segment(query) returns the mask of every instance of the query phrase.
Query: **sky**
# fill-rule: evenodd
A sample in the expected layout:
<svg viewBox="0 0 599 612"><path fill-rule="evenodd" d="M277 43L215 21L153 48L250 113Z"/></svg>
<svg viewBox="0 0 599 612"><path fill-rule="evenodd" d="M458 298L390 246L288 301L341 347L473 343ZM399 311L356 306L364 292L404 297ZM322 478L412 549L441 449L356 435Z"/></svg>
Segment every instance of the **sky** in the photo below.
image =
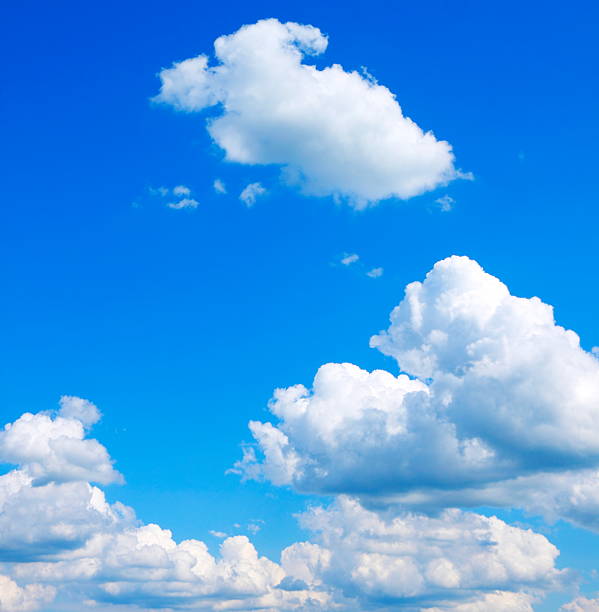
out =
<svg viewBox="0 0 599 612"><path fill-rule="evenodd" d="M3 221L0 225L3 297L0 303L2 327L0 465L0 611L253 610L599 612L599 350L597 263L597 31L599 11L593 2L253 2L24 2L3 8L2 150Z"/></svg>

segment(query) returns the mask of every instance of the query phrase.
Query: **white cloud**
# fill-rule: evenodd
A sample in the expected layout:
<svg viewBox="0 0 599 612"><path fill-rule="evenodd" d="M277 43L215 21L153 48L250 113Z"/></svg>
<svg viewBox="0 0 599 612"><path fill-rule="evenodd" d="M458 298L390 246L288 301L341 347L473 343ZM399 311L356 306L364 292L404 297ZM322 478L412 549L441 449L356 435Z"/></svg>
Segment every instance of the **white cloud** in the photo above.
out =
<svg viewBox="0 0 599 612"><path fill-rule="evenodd" d="M0 433L0 462L16 464L37 484L49 482L89 481L105 484L122 481L122 476L114 470L111 460L105 448L94 439L86 439L86 429L98 420L99 414L93 404L79 398L65 396L61 400L61 409L56 416L46 413L31 414L26 412L14 423L6 425Z"/></svg>
<svg viewBox="0 0 599 612"><path fill-rule="evenodd" d="M154 196L166 197L169 193L169 189L163 186L161 186L157 188L151 187L148 188L149 193Z"/></svg>
<svg viewBox="0 0 599 612"><path fill-rule="evenodd" d="M381 267L377 267L370 270L366 273L368 277L373 278L378 278L382 276L385 270Z"/></svg>
<svg viewBox="0 0 599 612"><path fill-rule="evenodd" d="M194 209L198 207L200 203L196 200L191 198L185 198L173 203L168 203L166 207L177 210L184 209Z"/></svg>
<svg viewBox="0 0 599 612"><path fill-rule="evenodd" d="M260 453L248 446L236 468L249 478L265 478L276 484L287 484L302 492L358 494L368 504L400 503L407 507L429 510L441 507L489 505L519 506L598 529L599 484L599 362L580 347L577 335L554 324L552 309L537 298L512 297L504 284L484 272L476 262L463 257L453 257L437 263L424 282L409 284L401 304L392 311L390 329L372 338L371 344L396 359L401 370L415 378L381 371L367 372L352 364L326 364L320 368L310 390L301 385L277 390L269 406L277 424L254 422L249 424Z"/></svg>
<svg viewBox="0 0 599 612"><path fill-rule="evenodd" d="M221 539L225 538L229 535L227 533L220 531L210 530L209 533L214 537Z"/></svg>
<svg viewBox="0 0 599 612"><path fill-rule="evenodd" d="M526 588L541 591L556 585L561 575L553 564L558 551L541 535L506 525L501 520L453 510L434 518L413 514L381 515L363 508L354 499L342 498L328 508L313 508L302 516L301 523L315 535L312 542L296 543L283 551L280 564L260 556L246 536L227 537L223 532L210 532L216 537L224 538L218 555L212 555L204 543L195 539L176 542L168 530L138 521L132 510L118 503L108 504L102 491L86 481L51 482L35 485L26 468L19 468L0 476L0 574L0 599L7 610L35 610L57 595L55 606L70 609L87 601L101 610L114 605L139 609L268 610L281 612L290 610L353 611L365 609L386 610L390 600L401 608L413 609L412 597L419 597L429 605L444 604L445 599L460 603L487 599L487 590L502 590L502 601ZM47 435L48 423L42 418L29 418L29 427L21 432L22 448L32 448ZM92 404L69 397L62 401L63 408L90 418ZM252 520L247 529L256 531L262 521ZM420 383L403 379L406 389ZM45 454L38 461L54 460Z"/></svg>
<svg viewBox="0 0 599 612"><path fill-rule="evenodd" d="M472 178L455 169L451 146L445 141L438 141L431 132L425 132L413 121L404 115L393 93L359 72L347 72L337 63L321 70L301 62L304 57L322 54L326 49L329 40L316 27L289 22L284 24L273 18L243 27L233 34L219 37L214 45L217 64L211 67L206 54L184 60L160 72L161 90L154 100L191 113L217 104L222 112L208 120L208 130L212 138L224 151L228 160L246 164L279 164L287 181L300 186L305 194L342 197L358 209L391 196L404 199L426 192L457 178Z"/></svg>
<svg viewBox="0 0 599 612"><path fill-rule="evenodd" d="M223 194L227 193L226 185L224 183L221 179L215 179L213 183L213 187L216 193Z"/></svg>
<svg viewBox="0 0 599 612"><path fill-rule="evenodd" d="M560 608L560 612L599 612L599 599L589 599L585 597L578 597L573 601L566 604Z"/></svg>
<svg viewBox="0 0 599 612"><path fill-rule="evenodd" d="M282 552L282 565L288 575L313 587L334 589L357 600L357 609L369 609L378 602L385 602L387 606L412 607L415 600L425 603L423 609L445 602L450 593L451 610L530 610L530 598L517 592L523 589L542 589L560 584L561 574L553 567L558 551L544 536L508 525L499 519L449 509L437 517L409 514L386 517L364 509L355 500L341 497L329 508L314 508L300 517L302 525L316 535L313 542L294 544ZM529 607L476 607L481 600L489 602L485 593L490 590L503 591L491 597L501 602L512 601Z"/></svg>
<svg viewBox="0 0 599 612"><path fill-rule="evenodd" d="M441 197L435 200L435 203L439 204L440 208L442 212L448 212L452 210L455 203L455 199L446 194Z"/></svg>
<svg viewBox="0 0 599 612"><path fill-rule="evenodd" d="M258 198L266 193L266 189L258 182L256 182L247 185L240 194L239 199L248 207L253 206Z"/></svg>
<svg viewBox="0 0 599 612"><path fill-rule="evenodd" d="M354 253L352 254L344 254L344 256L340 259L342 265L348 266L358 261L360 256Z"/></svg>
<svg viewBox="0 0 599 612"><path fill-rule="evenodd" d="M172 191L174 195L179 196L187 196L191 194L191 189L183 185L179 185L175 187L174 187Z"/></svg>
<svg viewBox="0 0 599 612"><path fill-rule="evenodd" d="M55 591L53 587L36 584L32 584L22 587L6 576L0 575L0 610L3 612L31 612L40 609L44 604L49 603L54 599Z"/></svg>

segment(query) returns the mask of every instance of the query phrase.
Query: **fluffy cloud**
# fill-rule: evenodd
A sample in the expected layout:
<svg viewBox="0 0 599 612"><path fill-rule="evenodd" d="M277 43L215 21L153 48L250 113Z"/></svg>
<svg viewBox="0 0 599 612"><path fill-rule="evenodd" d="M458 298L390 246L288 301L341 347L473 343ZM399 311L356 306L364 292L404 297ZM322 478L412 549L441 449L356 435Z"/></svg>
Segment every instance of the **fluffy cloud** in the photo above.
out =
<svg viewBox="0 0 599 612"><path fill-rule="evenodd" d="M498 519L452 510L433 518L417 514L383 515L364 509L357 501L343 496L328 508L313 508L299 519L313 534L313 541L294 544L283 551L279 563L260 556L247 537L213 533L223 539L218 556L210 553L205 543L194 539L176 542L170 531L154 524L141 524L130 507L108 503L102 490L83 479L85 472L68 472L70 477L36 482L25 460L20 467L0 476L0 610L38 610L56 596L56 605L68 608L88 602L100 609L120 608L221 610L330 611L387 610L389 603L410 610L439 605L452 610L494 597L504 602L526 598L529 590L541 592L558 584L562 574L553 565L558 551L543 536L507 525ZM63 398L60 414L22 415L7 431L26 421L27 427L19 431L23 452L51 438L52 425L70 431L61 420L78 423L81 431L100 417L92 403L76 398ZM424 385L404 377L398 382L389 374L381 373L389 387L404 394ZM44 462L57 462L46 450L34 458L47 474Z"/></svg>
<svg viewBox="0 0 599 612"><path fill-rule="evenodd" d="M358 254L354 253L352 254L348 254L346 253L341 259L340 261L342 265L348 266L356 262L360 259Z"/></svg>
<svg viewBox="0 0 599 612"><path fill-rule="evenodd" d="M367 276L371 278L378 278L382 276L385 270L381 267L377 267L372 269L367 272Z"/></svg>
<svg viewBox="0 0 599 612"><path fill-rule="evenodd" d="M208 130L212 138L224 151L228 160L245 164L276 164L282 166L286 181L299 185L306 194L342 197L358 208L388 197L408 198L428 191L464 175L455 169L451 146L445 141L438 141L431 132L425 132L413 121L404 115L393 93L369 76L345 71L338 63L322 69L302 63L303 57L319 55L326 50L328 40L316 27L268 19L244 26L232 35L218 37L214 45L217 66L210 66L206 54L184 60L160 72L161 89L155 100L189 113L218 105L222 113L208 120Z"/></svg>
<svg viewBox="0 0 599 612"><path fill-rule="evenodd" d="M424 282L410 283L400 304L392 311L390 329L372 338L371 344L396 359L403 374L396 376L384 371L367 372L351 364L326 364L319 369L311 391L301 385L277 390L269 406L278 424L251 422L249 426L258 444L260 457L250 445L236 468L248 477L268 479L306 492L358 494L371 504L394 502L426 510L442 507L488 505L517 505L595 527L599 501L597 492L599 455L599 361L581 348L576 334L555 324L551 307L534 298L512 297L506 286L466 257L453 257L437 263Z"/></svg>
<svg viewBox="0 0 599 612"><path fill-rule="evenodd" d="M569 603L564 605L560 610L563 612L599 612L599 599L590 599L583 597L578 597L573 601Z"/></svg>
<svg viewBox="0 0 599 612"><path fill-rule="evenodd" d="M530 598L517 592L522 588L537 589L559 582L560 574L553 565L558 551L544 536L507 525L501 520L449 509L436 518L415 514L387 517L366 510L354 500L341 497L328 509L314 508L300 518L303 526L316 533L316 543L295 544L283 551L282 564L288 575L315 588L336 588L344 597L358 601L357 609L368 609L377 602L413 609L415 602L419 602L418 610L444 602L451 591L451 610L530 610ZM485 591L498 590L491 598L504 603L513 599L520 607L509 608L491 604ZM477 607L481 599L487 603L487 608Z"/></svg>
<svg viewBox="0 0 599 612"><path fill-rule="evenodd" d="M221 179L215 179L213 183L213 187L216 193L220 194L224 194L227 193L226 185L224 183Z"/></svg>
<svg viewBox="0 0 599 612"><path fill-rule="evenodd" d="M42 413L35 414L25 413L14 423L6 425L0 433L0 462L19 465L22 470L31 477L36 485L49 482L88 481L106 484L119 481L123 478L113 467L112 462L105 448L94 439L86 439L86 430L99 419L99 413L93 404L79 398L63 397L61 401L61 408L58 414Z"/></svg>
<svg viewBox="0 0 599 612"><path fill-rule="evenodd" d="M266 193L266 189L258 182L256 182L247 185L240 194L239 199L248 207L253 206L258 198Z"/></svg>
<svg viewBox="0 0 599 612"><path fill-rule="evenodd" d="M33 584L22 587L6 576L0 575L0 609L3 612L28 612L37 610L43 605L53 600L55 595L55 589L52 587Z"/></svg>

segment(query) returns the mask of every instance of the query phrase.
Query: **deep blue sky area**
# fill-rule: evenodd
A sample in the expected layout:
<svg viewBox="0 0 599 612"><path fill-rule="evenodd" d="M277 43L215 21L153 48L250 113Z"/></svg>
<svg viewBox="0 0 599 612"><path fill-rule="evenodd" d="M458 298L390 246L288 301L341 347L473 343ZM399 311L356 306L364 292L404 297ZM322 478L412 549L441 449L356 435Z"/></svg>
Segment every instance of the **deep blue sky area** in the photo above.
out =
<svg viewBox="0 0 599 612"><path fill-rule="evenodd" d="M257 518L266 522L254 539L259 551L276 557L281 547L303 537L292 515L314 500L263 484L245 483L225 472L241 455L240 442L250 440L249 419L268 420L266 406L274 388L299 383L309 385L320 364L348 360L363 367L396 369L394 362L368 347L369 336L384 328L408 281L421 280L436 261L452 254L467 254L507 284L514 295L537 296L555 307L556 322L577 332L585 349L599 345L598 200L598 5L590 1L565 2L311 2L22 2L5 4L0 19L2 67L1 132L2 213L0 235L2 353L0 367L3 424L25 412L52 409L62 394L77 395L94 401L105 415L93 433L109 450L128 484L107 488L109 497L134 506L140 518L171 528L177 538L198 537L217 547L208 530L230 531ZM176 61L211 51L214 39L266 16L315 25L330 37L327 52L313 60L319 67L339 62L346 70L365 68L395 94L405 114L453 145L458 167L476 176L407 201L390 200L360 212L326 198L308 198L279 182L277 168L229 164L205 131L205 114L178 113L149 101L159 91L158 71ZM558 523L550 535L569 567L593 568L585 548L598 537ZM187 184L200 205L193 211L169 209L149 188ZM259 180L269 192L248 210L237 197L245 185ZM360 268L337 263L343 254L356 252L366 268L385 267L382 278L368 278ZM443 213L434 200L447 193L456 200L453 211ZM226 182L228 194L216 194L211 186L216 177ZM556 610L556 599L537 609Z"/></svg>

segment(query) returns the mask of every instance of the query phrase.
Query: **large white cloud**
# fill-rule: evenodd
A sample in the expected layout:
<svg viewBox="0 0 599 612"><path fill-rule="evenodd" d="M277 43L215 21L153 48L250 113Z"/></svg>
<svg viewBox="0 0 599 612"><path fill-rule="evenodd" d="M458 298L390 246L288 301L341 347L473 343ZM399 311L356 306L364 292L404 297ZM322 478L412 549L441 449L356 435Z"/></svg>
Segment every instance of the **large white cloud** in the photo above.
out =
<svg viewBox="0 0 599 612"><path fill-rule="evenodd" d="M351 364L326 364L319 369L311 391L300 385L276 391L270 409L278 423L250 422L261 456L250 446L236 468L250 478L264 477L276 484L289 484L300 491L359 494L372 504L393 500L415 508L489 505L516 505L597 527L599 442L599 361L581 348L576 334L555 324L551 307L537 299L512 297L506 286L467 257L452 257L436 264L423 283L410 283L400 304L392 311L390 329L372 338L372 345L397 359L400 369L416 378L381 371L367 372Z"/></svg>
<svg viewBox="0 0 599 612"><path fill-rule="evenodd" d="M338 63L323 69L301 63L304 57L324 53L328 42L320 30L312 26L270 19L244 26L232 35L218 37L214 45L217 65L210 67L208 57L203 55L178 62L160 73L162 87L155 100L185 111L198 111L216 105L220 106L221 114L207 121L210 135L225 152L227 160L247 164L276 164L282 166L287 180L300 185L306 194L341 196L358 208L388 197L408 198L425 192L463 175L454 168L454 158L451 147L446 141L438 141L431 132L425 132L404 114L394 95L367 75L345 71Z"/></svg>
<svg viewBox="0 0 599 612"><path fill-rule="evenodd" d="M426 610L432 605L469 606L486 597L486 592L498 590L504 594L494 595L502 601L514 599L524 605L528 600L527 595L516 595L522 589L536 590L560 582L560 573L553 567L558 550L542 535L510 526L495 517L487 517L451 509L434 518L416 514L386 517L364 509L355 500L341 497L329 508L314 508L300 518L304 526L317 534L315 542L292 545L283 552L282 563L289 575L316 588L323 584L330 588L336 587L345 597L358 601L357 609L367 609L375 603ZM511 609L487 603L487 610ZM447 605L448 593L453 603Z"/></svg>
<svg viewBox="0 0 599 612"><path fill-rule="evenodd" d="M558 584L561 575L554 563L558 551L543 536L507 525L499 520L451 510L434 519L419 514L380 515L364 509L357 501L344 497L328 508L314 508L300 519L313 534L312 541L294 544L283 551L280 563L261 557L246 536L227 537L222 543L218 555L212 555L204 542L192 539L176 543L170 531L154 524L142 524L129 507L107 501L102 490L81 478L96 472L62 468L70 477L36 479L41 474L53 474L56 457L46 449L59 429L78 441L99 416L94 406L84 400L66 397L59 414L26 414L5 430L17 430L22 452L14 458L21 466L0 476L0 610L13 611L42 609L56 595L55 605L67 609L92 604L99 610L121 609L272 610L387 610L389 602L411 611L419 600L418 609L440 605L446 610L480 601L519 601ZM389 384L389 391L405 392L423 385L405 378ZM75 453L75 465L80 466L80 453Z"/></svg>

